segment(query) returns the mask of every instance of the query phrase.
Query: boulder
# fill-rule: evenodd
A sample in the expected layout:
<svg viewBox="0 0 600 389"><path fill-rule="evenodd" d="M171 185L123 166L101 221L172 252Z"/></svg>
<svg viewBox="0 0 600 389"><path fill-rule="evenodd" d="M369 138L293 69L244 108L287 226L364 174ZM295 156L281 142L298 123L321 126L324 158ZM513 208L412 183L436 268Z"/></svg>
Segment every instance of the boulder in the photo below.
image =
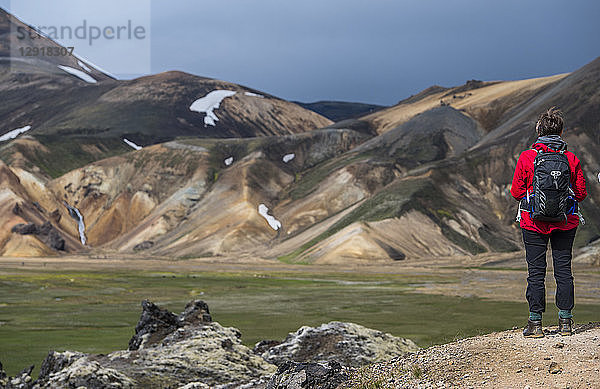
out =
<svg viewBox="0 0 600 389"><path fill-rule="evenodd" d="M36 382L35 388L79 388L84 387L88 389L97 389L112 388L127 389L135 387L135 381L124 374L113 368L107 367L103 361L96 361L92 357L79 353L66 352L62 353L51 352L43 363L47 368L44 375L40 374L40 376ZM58 371L52 369L61 367ZM53 362L57 364L52 366Z"/></svg>
<svg viewBox="0 0 600 389"><path fill-rule="evenodd" d="M280 365L276 373L272 376L267 385L267 389L296 389L307 388L334 389L349 378L348 374L340 364L334 361L325 363L300 363L288 361Z"/></svg>
<svg viewBox="0 0 600 389"><path fill-rule="evenodd" d="M294 333L290 333L282 343L269 348L261 354L265 360L278 366L288 361L301 362L316 362L325 361L338 362L344 366L351 367L357 367L367 364L390 359L396 356L401 356L419 349L417 345L409 339L395 337L390 334L364 327L357 324L334 321L317 327L302 327Z"/></svg>

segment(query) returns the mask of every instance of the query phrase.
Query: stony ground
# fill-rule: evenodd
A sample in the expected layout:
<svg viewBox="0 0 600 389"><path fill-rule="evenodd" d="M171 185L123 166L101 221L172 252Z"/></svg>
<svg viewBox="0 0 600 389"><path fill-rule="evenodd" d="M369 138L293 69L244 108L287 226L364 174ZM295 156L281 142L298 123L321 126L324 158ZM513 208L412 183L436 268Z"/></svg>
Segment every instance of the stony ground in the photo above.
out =
<svg viewBox="0 0 600 389"><path fill-rule="evenodd" d="M345 384L343 388L515 388L523 389L546 388L600 388L600 322L591 324L575 324L575 335L564 337L556 334L556 327L545 327L547 337L540 339L528 339L523 337L519 328L460 340L447 344L428 348L401 358L397 358L385 363L376 364L354 371L352 380Z"/></svg>

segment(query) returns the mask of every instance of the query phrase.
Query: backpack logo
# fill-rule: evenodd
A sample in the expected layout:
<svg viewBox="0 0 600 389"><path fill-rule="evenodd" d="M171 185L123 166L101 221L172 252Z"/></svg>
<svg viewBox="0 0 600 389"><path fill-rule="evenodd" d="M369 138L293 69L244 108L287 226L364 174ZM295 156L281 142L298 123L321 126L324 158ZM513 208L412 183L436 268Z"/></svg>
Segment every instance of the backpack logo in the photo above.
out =
<svg viewBox="0 0 600 389"><path fill-rule="evenodd" d="M550 174L555 180L560 176L561 176L562 172L561 171L553 170L555 171L551 171Z"/></svg>

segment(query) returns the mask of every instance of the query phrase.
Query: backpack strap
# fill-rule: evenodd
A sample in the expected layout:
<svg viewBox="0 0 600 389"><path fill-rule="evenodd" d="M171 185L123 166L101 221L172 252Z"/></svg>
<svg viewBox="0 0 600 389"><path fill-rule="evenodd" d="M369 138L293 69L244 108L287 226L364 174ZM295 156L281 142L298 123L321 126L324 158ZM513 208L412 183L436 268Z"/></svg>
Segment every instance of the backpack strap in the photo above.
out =
<svg viewBox="0 0 600 389"><path fill-rule="evenodd" d="M579 218L579 220L582 226L584 226L586 223L585 219L584 219L582 214L579 212L575 213Z"/></svg>

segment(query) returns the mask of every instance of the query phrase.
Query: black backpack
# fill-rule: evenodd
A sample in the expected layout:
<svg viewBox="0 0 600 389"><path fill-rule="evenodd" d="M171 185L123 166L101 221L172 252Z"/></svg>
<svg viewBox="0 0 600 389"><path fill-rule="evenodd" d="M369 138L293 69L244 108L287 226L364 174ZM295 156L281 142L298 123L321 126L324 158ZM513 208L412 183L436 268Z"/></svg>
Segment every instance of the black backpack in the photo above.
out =
<svg viewBox="0 0 600 389"><path fill-rule="evenodd" d="M571 173L568 159L563 151L555 152L545 152L539 151L534 161L533 188L533 196L530 213L532 220L551 222L566 221L569 212L573 202L570 196L570 181Z"/></svg>

